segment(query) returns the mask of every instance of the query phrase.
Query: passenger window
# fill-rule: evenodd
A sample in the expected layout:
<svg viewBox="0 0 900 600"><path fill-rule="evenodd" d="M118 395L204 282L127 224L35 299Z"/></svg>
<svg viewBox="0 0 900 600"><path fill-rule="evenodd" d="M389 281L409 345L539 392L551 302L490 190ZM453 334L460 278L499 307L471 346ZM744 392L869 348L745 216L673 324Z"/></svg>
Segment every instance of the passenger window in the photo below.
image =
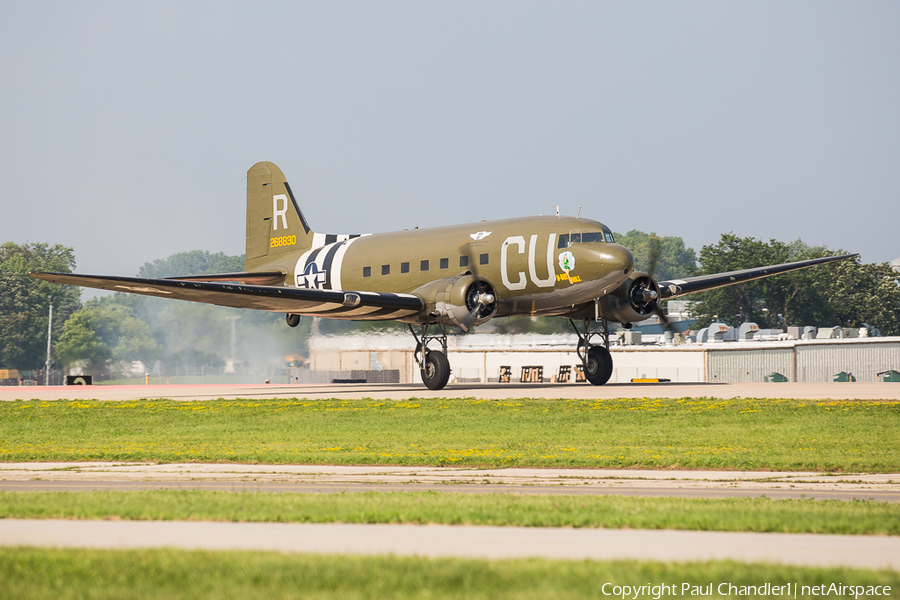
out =
<svg viewBox="0 0 900 600"><path fill-rule="evenodd" d="M468 265L468 256L460 256L459 259L459 266L462 267L467 267Z"/></svg>
<svg viewBox="0 0 900 600"><path fill-rule="evenodd" d="M408 262L403 262L405 263L401 263L400 270L401 268L401 273L409 273L410 267L410 263Z"/></svg>
<svg viewBox="0 0 900 600"><path fill-rule="evenodd" d="M420 271L428 271L429 269L429 260L422 260L420 264Z"/></svg>
<svg viewBox="0 0 900 600"><path fill-rule="evenodd" d="M367 266L363 267L363 277L366 278L371 276L371 266Z"/></svg>
<svg viewBox="0 0 900 600"><path fill-rule="evenodd" d="M481 265L485 265L489 264L489 254L485 253L486 254L481 254L479 258L480 258L479 263Z"/></svg>
<svg viewBox="0 0 900 600"><path fill-rule="evenodd" d="M441 258L440 261L440 269L447 269L449 266L449 259L447 258Z"/></svg>
<svg viewBox="0 0 900 600"><path fill-rule="evenodd" d="M382 275L389 275L390 273L390 266L389 264L387 265L382 265Z"/></svg>

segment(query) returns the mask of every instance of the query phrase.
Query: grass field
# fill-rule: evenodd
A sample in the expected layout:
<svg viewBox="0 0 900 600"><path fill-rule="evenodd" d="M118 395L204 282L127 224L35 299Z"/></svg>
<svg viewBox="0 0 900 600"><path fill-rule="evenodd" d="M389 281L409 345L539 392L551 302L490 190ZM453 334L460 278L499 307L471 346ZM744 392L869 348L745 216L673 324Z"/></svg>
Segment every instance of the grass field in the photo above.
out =
<svg viewBox="0 0 900 600"><path fill-rule="evenodd" d="M377 401L372 400L150 401L35 401L0 403L0 461L79 460L421 465L676 468L900 472L900 406L880 403L782 400L630 399L585 401L525 399L498 402L464 398L447 400ZM548 598L607 598L602 585L691 585L727 584L755 587L764 583L887 585L900 590L898 572L786 567L728 562L684 563L522 560L510 561L302 555L250 552L196 552L171 550L107 551L0 548L0 579L4 597L17 598ZM898 506L882 503L737 498L712 500L660 498L482 495L406 492L319 495L167 491L0 494L0 518L97 518L320 522L425 523L544 526L657 528L899 535Z"/></svg>
<svg viewBox="0 0 900 600"><path fill-rule="evenodd" d="M160 490L152 491L26 492L0 492L0 518L40 518L267 522L435 524L546 527L662 529L804 533L900 535L900 504L859 501L774 500L765 498L702 499L672 498L632 498L616 496L521 496L506 494L467 494L436 492L372 492L345 494L284 494L219 492L192 490Z"/></svg>
<svg viewBox="0 0 900 600"><path fill-rule="evenodd" d="M351 400L251 400L187 402L149 400L112 402L86 401L23 401L0 403L0 461L47 461L122 460L126 461L432 465L725 469L752 470L802 470L848 472L900 472L900 404L852 401L805 401L786 399L668 399L560 400L528 399L493 401L466 398L399 401Z"/></svg>
<svg viewBox="0 0 900 600"><path fill-rule="evenodd" d="M3 584L4 597L19 599L133 598L178 600L183 598L248 599L296 598L331 599L447 599L557 599L608 598L614 586L675 585L679 595L691 596L691 588L706 590L711 583L714 597L720 585L749 586L796 584L802 593L803 587L836 584L859 586L890 586L893 594L900 586L898 572L807 568L721 562L671 564L630 561L599 562L589 561L507 560L500 561L347 556L291 555L255 552L210 552L163 550L121 551L0 548L0 580ZM649 592L641 598L654 598Z"/></svg>

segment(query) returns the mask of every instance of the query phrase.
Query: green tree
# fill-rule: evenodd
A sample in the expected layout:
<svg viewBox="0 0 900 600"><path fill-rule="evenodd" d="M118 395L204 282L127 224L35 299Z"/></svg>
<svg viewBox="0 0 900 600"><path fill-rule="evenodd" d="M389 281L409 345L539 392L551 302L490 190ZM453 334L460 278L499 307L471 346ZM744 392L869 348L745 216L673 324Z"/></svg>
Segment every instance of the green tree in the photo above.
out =
<svg viewBox="0 0 900 600"><path fill-rule="evenodd" d="M103 365L112 357L112 352L108 345L103 342L98 332L101 328L98 312L93 310L81 310L65 322L62 336L56 344L55 350L60 362L68 368L80 361L84 361L87 370L93 372L98 366Z"/></svg>
<svg viewBox="0 0 900 600"><path fill-rule="evenodd" d="M697 326L705 326L716 320L735 326L747 321L756 322L761 328L772 328L778 325L769 308L775 297L783 294L779 289L787 276L783 275L712 290L691 296L695 303L693 313L698 319ZM789 251L788 246L775 240L764 242L751 237L743 238L730 233L723 234L717 244L704 246L701 250L699 260L700 265L698 274L713 274L787 262Z"/></svg>
<svg viewBox="0 0 900 600"><path fill-rule="evenodd" d="M138 276L148 278L159 278L206 274L239 272L243 270L244 256L228 256L221 252L213 254L206 251L197 250L187 252L177 253L165 258L146 263L140 268Z"/></svg>
<svg viewBox="0 0 900 600"><path fill-rule="evenodd" d="M873 334L900 335L900 287L897 273L892 271L887 263L861 264L857 257L746 283L712 290L691 296L696 301L692 312L698 320L697 326L702 327L716 320L736 326L745 321L756 322L760 327L784 329L789 326L824 326L871 327ZM846 253L823 247L811 247L798 240L788 244L773 240L766 242L749 237L742 238L733 234L723 234L717 244L706 246L701 249L699 274L710 274Z"/></svg>
<svg viewBox="0 0 900 600"><path fill-rule="evenodd" d="M54 308L53 337L58 337L67 318L80 307L80 288L54 284L29 277L27 273L37 271L71 273L75 265L74 252L72 248L57 244L52 246L46 243L26 243L21 245L11 242L0 245L0 367L27 370L38 369L45 363L50 298L52 295Z"/></svg>
<svg viewBox="0 0 900 600"><path fill-rule="evenodd" d="M148 325L136 317L133 310L129 307L95 299L87 302L84 308L73 316L65 325L63 334L56 346L57 353L63 363L68 366L80 361L87 361L92 368L96 368L107 360L111 360L116 363L140 361L149 366L161 356L161 348L152 335Z"/></svg>
<svg viewBox="0 0 900 600"><path fill-rule="evenodd" d="M695 271L697 257L693 249L686 247L681 237L673 236L658 236L654 233L648 234L638 230L632 230L624 234L615 234L616 241L631 251L635 260L635 270L648 272L653 262L652 258L655 253L656 261L653 276L658 281L688 276Z"/></svg>
<svg viewBox="0 0 900 600"><path fill-rule="evenodd" d="M818 301L826 302L829 321L815 325L839 325L853 327L867 326L874 335L900 335L900 274L892 270L888 263L860 263L858 257L836 263L830 271L819 267L813 275L811 285L813 290L819 290Z"/></svg>

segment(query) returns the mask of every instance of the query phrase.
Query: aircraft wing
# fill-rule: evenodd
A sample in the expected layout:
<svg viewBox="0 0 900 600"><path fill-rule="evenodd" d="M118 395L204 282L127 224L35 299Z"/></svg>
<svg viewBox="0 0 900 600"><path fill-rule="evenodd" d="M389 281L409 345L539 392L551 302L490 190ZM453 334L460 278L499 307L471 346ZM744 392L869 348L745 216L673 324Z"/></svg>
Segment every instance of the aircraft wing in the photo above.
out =
<svg viewBox="0 0 900 600"><path fill-rule="evenodd" d="M271 281L284 275L277 273L242 273L200 276L186 278L154 279L36 272L29 275L49 282L166 298L171 298L231 307L350 320L392 320L412 316L424 310L426 304L418 297L411 294L307 289L272 285L245 284L244 281Z"/></svg>
<svg viewBox="0 0 900 600"><path fill-rule="evenodd" d="M840 255L748 269L716 274L697 276L658 282L660 290L660 299L670 299L697 292L704 291L788 272L816 265L851 258L859 254L845 254Z"/></svg>

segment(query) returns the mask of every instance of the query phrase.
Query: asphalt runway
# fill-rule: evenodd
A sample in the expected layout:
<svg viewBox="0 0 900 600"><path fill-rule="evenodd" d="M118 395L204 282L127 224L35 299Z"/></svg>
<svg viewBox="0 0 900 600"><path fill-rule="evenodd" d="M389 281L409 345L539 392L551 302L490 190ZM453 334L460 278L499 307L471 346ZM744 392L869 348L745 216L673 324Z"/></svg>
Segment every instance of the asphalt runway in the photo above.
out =
<svg viewBox="0 0 900 600"><path fill-rule="evenodd" d="M23 400L93 399L102 400L168 399L184 401L245 398L256 399L301 397L310 399L339 398L356 399L363 398L405 400L410 399L473 397L488 399L533 398L564 398L579 399L715 397L724 399L739 398L792 398L807 399L900 401L900 384L894 383L669 383L647 384L625 383L594 386L587 384L498 384L452 384L439 391L429 390L420 384L271 384L211 385L54 386L0 387L0 401Z"/></svg>

